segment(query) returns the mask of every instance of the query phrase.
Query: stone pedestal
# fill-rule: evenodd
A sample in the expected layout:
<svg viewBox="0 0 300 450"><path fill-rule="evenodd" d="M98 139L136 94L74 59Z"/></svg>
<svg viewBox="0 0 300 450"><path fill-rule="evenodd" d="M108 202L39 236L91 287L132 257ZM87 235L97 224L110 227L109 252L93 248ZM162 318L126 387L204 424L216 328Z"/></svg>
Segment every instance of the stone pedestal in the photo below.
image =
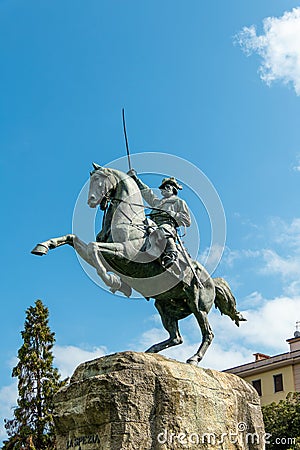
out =
<svg viewBox="0 0 300 450"><path fill-rule="evenodd" d="M264 431L259 399L255 389L237 376L208 369L203 369L169 359L157 354L150 354L131 352L125 352L103 357L80 365L75 371L68 386L61 389L55 397L55 419L58 450L74 449L79 450L123 450L212 449L221 450L264 449Z"/></svg>

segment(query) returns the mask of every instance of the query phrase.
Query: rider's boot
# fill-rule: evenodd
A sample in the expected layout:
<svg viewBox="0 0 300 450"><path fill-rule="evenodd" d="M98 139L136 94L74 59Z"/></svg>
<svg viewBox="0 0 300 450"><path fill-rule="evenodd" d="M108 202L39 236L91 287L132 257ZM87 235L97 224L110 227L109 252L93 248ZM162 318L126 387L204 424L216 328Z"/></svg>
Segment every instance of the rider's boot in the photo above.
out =
<svg viewBox="0 0 300 450"><path fill-rule="evenodd" d="M170 234L166 234L166 244L164 253L162 257L162 264L165 269L169 268L176 262L178 258L178 254L175 242L173 236Z"/></svg>
<svg viewBox="0 0 300 450"><path fill-rule="evenodd" d="M173 251L169 252L166 252L163 257L162 259L162 263L163 267L167 269L168 268L172 266L177 260L178 259L178 255L177 252Z"/></svg>

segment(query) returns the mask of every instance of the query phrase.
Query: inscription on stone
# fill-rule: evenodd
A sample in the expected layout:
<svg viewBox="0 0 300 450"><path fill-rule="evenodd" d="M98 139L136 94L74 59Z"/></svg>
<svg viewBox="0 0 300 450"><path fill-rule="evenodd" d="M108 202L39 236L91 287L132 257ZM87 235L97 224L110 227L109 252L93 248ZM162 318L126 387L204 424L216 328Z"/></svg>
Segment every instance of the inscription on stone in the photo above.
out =
<svg viewBox="0 0 300 450"><path fill-rule="evenodd" d="M80 450L83 446L91 444L100 444L100 439L98 434L93 434L95 435L88 435L72 438L68 440L66 445L66 449L74 448L78 447L78 450Z"/></svg>

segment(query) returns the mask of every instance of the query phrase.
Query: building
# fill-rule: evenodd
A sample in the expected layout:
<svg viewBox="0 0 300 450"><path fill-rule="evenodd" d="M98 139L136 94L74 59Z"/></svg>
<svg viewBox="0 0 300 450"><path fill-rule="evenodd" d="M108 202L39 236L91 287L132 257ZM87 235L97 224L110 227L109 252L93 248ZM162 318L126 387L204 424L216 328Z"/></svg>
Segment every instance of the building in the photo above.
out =
<svg viewBox="0 0 300 450"><path fill-rule="evenodd" d="M300 331L296 330L293 338L287 340L290 347L289 352L273 356L269 356L261 353L255 353L255 362L242 365L225 370L224 372L231 373L239 376L253 385L260 396L262 405L268 404L279 401L286 398L286 395L290 392L300 392Z"/></svg>

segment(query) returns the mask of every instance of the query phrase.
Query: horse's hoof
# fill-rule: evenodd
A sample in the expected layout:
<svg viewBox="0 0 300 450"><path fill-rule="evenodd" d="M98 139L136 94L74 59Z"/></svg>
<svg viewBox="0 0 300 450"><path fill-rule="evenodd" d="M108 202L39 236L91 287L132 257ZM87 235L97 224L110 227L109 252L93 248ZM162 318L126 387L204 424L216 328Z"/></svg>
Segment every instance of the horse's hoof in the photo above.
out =
<svg viewBox="0 0 300 450"><path fill-rule="evenodd" d="M153 348L153 346L151 347L144 351L146 352L143 353L157 353Z"/></svg>
<svg viewBox="0 0 300 450"><path fill-rule="evenodd" d="M122 281L121 284L120 288L117 289L125 295L125 296L129 298L131 296L132 292L132 288L128 285Z"/></svg>
<svg viewBox="0 0 300 450"><path fill-rule="evenodd" d="M193 358L191 358L186 361L189 365L190 364L196 366L198 365L198 360Z"/></svg>
<svg viewBox="0 0 300 450"><path fill-rule="evenodd" d="M235 321L236 326L240 327L239 326L241 321L246 321L248 320L244 318L240 312L238 312L235 316L234 323Z"/></svg>
<svg viewBox="0 0 300 450"><path fill-rule="evenodd" d="M31 252L32 254L40 256L46 255L48 253L49 247L43 244L37 244L33 250Z"/></svg>

